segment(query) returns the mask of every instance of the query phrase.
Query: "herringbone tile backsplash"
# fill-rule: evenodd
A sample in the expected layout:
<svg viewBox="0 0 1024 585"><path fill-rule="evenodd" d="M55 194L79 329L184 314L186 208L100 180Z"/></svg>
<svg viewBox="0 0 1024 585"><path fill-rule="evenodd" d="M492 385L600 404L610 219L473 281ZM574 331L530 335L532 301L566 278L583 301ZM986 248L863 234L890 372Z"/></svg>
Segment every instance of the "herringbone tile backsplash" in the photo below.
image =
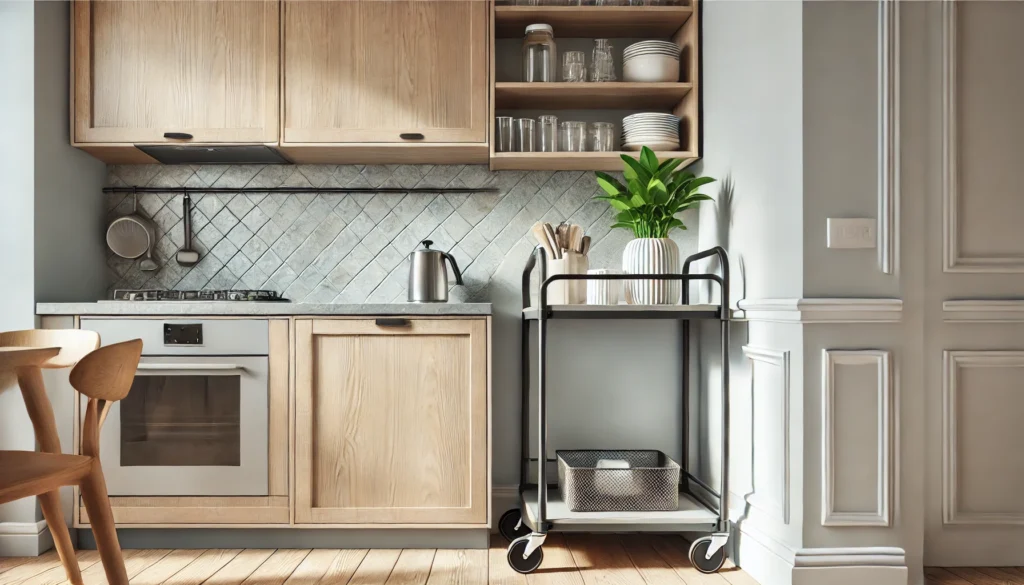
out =
<svg viewBox="0 0 1024 585"><path fill-rule="evenodd" d="M521 268L535 244L529 228L539 220L555 223L565 220L583 225L592 239L590 267L621 267L621 250L633 236L624 230L610 230L614 214L604 202L591 200L600 191L591 172L491 171L484 165L259 165L205 166L117 165L109 167L108 186L182 186L193 189L193 247L201 253L201 261L190 269L179 266L173 258L184 242L181 194L139 194L139 212L155 221L158 239L154 254L161 268L154 272L141 272L138 261L108 255L110 292L117 288L202 289L272 289L297 302L393 302L406 300L407 256L424 239L434 240L436 248L452 252L463 272L467 286L451 288L452 301L492 301L503 293L519 295ZM438 193L393 193L203 194L204 187L270 188L280 186L325 187L438 188ZM690 229L673 233L684 255L695 251L698 219L694 212L683 217ZM110 193L107 200L109 220L132 211L133 196ZM444 193L443 188L495 187L499 193Z"/></svg>

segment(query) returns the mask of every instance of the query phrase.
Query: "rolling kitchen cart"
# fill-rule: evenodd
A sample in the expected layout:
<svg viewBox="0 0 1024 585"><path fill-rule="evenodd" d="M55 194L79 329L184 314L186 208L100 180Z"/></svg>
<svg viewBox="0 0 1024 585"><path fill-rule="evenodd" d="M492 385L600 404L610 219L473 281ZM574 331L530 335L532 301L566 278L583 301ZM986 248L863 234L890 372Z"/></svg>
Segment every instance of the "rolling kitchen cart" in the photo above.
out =
<svg viewBox="0 0 1024 585"><path fill-rule="evenodd" d="M727 507L728 477L729 397L729 271L727 254L723 248L717 247L692 255L685 260L681 274L626 275L622 274L558 274L546 278L545 250L539 245L529 258L522 277L523 298L521 367L522 371L521 450L519 508L507 511L499 520L499 532L511 541L506 558L511 567L522 574L532 572L540 566L543 558L542 547L548 531L614 532L709 532L694 540L689 551L689 560L699 570L708 574L718 571L724 564L729 533ZM678 509L669 511L621 512L571 512L556 484L548 485L546 463L555 461L547 459L546 360L547 322L554 319L668 319L682 321L683 348L682 365L682 449ZM721 383L722 401L721 488L718 492L689 472L686 455L689 424L689 404L690 320L713 320L721 322ZM682 289L682 305L548 305L548 288L558 280L639 280L680 280ZM529 329L531 321L537 321L538 381L538 457L532 457L529 451L530 371ZM718 283L721 293L719 304L689 305L689 284L695 281L712 281ZM722 274L689 274L692 262L713 256L718 256ZM539 305L531 308L530 280L534 267L539 269ZM529 483L530 466L537 462L537 483Z"/></svg>

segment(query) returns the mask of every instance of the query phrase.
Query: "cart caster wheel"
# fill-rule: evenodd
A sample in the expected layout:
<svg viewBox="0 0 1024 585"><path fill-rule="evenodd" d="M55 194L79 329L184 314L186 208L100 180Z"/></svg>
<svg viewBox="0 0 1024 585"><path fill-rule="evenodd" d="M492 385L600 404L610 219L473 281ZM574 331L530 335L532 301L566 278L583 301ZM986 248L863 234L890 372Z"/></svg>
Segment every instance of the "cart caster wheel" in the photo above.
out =
<svg viewBox="0 0 1024 585"><path fill-rule="evenodd" d="M498 524L499 533L508 541L513 541L528 534L532 531L523 523L520 509L512 509L505 512L501 517Z"/></svg>
<svg viewBox="0 0 1024 585"><path fill-rule="evenodd" d="M712 541L712 537L706 536L694 540L690 547L688 556L691 563L698 571L708 574L718 572L724 564L726 556L726 552L724 547L720 549L708 559L706 556Z"/></svg>
<svg viewBox="0 0 1024 585"><path fill-rule="evenodd" d="M507 550L507 560L511 568L519 573L526 574L530 573L537 569L541 564L543 559L543 553L541 548L537 548L529 557L524 558L524 554L529 540L528 536L523 536L512 541Z"/></svg>

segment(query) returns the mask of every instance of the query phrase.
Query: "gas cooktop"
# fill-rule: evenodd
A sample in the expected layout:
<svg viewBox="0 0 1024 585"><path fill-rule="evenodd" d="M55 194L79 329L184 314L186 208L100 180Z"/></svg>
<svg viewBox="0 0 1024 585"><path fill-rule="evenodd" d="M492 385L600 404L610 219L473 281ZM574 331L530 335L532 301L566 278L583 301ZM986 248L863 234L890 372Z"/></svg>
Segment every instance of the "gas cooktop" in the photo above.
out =
<svg viewBox="0 0 1024 585"><path fill-rule="evenodd" d="M181 301L251 301L274 302L287 302L289 299L282 298L276 291L262 290L160 290L154 289L146 290L116 289L112 301L147 301L158 302Z"/></svg>

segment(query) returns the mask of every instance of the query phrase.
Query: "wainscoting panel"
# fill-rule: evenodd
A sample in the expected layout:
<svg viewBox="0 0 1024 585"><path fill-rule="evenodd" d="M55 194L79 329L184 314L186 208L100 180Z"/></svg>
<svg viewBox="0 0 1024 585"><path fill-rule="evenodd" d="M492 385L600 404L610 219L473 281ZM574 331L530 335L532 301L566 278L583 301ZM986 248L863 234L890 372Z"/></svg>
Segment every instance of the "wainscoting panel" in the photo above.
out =
<svg viewBox="0 0 1024 585"><path fill-rule="evenodd" d="M822 366L823 378L822 424L823 434L822 526L888 526L890 522L890 502L893 491L892 478L893 393L890 352L878 350L824 350Z"/></svg>
<svg viewBox="0 0 1024 585"><path fill-rule="evenodd" d="M1021 497L1021 486L1024 481L1024 455L1018 447L1024 443L1024 429L1019 414L1024 411L1024 351L944 351L943 360L943 524L985 524L1024 525L1024 501Z"/></svg>
<svg viewBox="0 0 1024 585"><path fill-rule="evenodd" d="M743 353L751 361L751 397L750 401L751 439L751 493L746 499L750 505L761 510L784 524L788 524L790 519L790 352L749 346L743 346Z"/></svg>

